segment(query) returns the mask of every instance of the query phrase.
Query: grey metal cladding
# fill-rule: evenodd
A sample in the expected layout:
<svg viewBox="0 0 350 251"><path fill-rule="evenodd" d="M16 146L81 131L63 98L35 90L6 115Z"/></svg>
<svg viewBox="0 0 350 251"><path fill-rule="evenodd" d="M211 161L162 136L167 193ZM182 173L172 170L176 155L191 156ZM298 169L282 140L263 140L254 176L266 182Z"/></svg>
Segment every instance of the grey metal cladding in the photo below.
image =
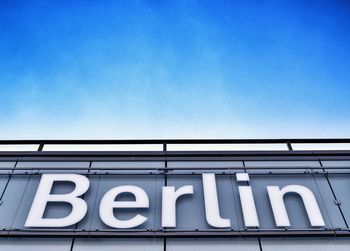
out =
<svg viewBox="0 0 350 251"><path fill-rule="evenodd" d="M281 238L261 238L261 245L263 251L282 251L280 250L289 251L296 251L294 250L303 251L311 251L315 250L320 251L334 251L332 250L341 251L348 251L350 244L350 238L285 238Z"/></svg>
<svg viewBox="0 0 350 251"><path fill-rule="evenodd" d="M221 238L197 238L195 239L173 238L167 240L166 251L181 251L185 250L202 251L210 251L214 250L221 251L229 251L233 250L246 251L260 251L259 244L257 238L245 239Z"/></svg>
<svg viewBox="0 0 350 251"><path fill-rule="evenodd" d="M16 168L53 168L51 169L58 168L73 168L71 169L78 168L89 168L90 162L88 161L83 162L81 161L55 161L20 161L19 163L18 161Z"/></svg>
<svg viewBox="0 0 350 251"><path fill-rule="evenodd" d="M4 216L0 218L0 229L11 229L16 216L19 210L21 214L25 214L24 209L20 207L21 205L21 201L24 195L27 190L27 186L30 179L30 175L15 175L17 176L12 176L10 180L2 198L2 203L0 207L0 215ZM33 194L34 194L36 189L33 189ZM31 195L30 199L32 200L33 198Z"/></svg>
<svg viewBox="0 0 350 251"><path fill-rule="evenodd" d="M147 161L149 162L143 161L97 161L93 161L91 167L94 168L133 168L137 167L142 168L162 168L165 166L165 162L158 161Z"/></svg>
<svg viewBox="0 0 350 251"><path fill-rule="evenodd" d="M0 238L0 250L9 251L24 251L22 250L31 251L70 251L72 239L64 238L65 239L59 238L10 238L12 239L4 238Z"/></svg>
<svg viewBox="0 0 350 251"><path fill-rule="evenodd" d="M3 168L11 168L15 167L16 162L14 161L0 161L0 169Z"/></svg>
<svg viewBox="0 0 350 251"><path fill-rule="evenodd" d="M175 168L173 167L180 168L188 168L192 167L199 168L220 168L227 167L225 168L234 167L243 167L243 162L241 161L190 161L169 161L166 165L170 168Z"/></svg>
<svg viewBox="0 0 350 251"><path fill-rule="evenodd" d="M93 251L97 250L112 251L118 250L129 251L137 251L141 250L150 251L163 251L164 244L162 239L148 238L120 238L116 239L110 238L99 238L95 239L87 238L78 238L74 243L74 247L72 251Z"/></svg>
<svg viewBox="0 0 350 251"><path fill-rule="evenodd" d="M350 160L327 160L329 161L324 160L322 161L321 162L323 167L328 168L346 167L349 167L350 169Z"/></svg>
<svg viewBox="0 0 350 251"><path fill-rule="evenodd" d="M341 173L337 174L335 173L331 173L327 175L331 186L334 192L336 199L333 203L337 203L342 211L348 225L350 224L350 173Z"/></svg>
<svg viewBox="0 0 350 251"><path fill-rule="evenodd" d="M3 196L3 194L5 191L5 189L10 177L10 175L4 174L0 174L0 196Z"/></svg>
<svg viewBox="0 0 350 251"><path fill-rule="evenodd" d="M245 167L267 167L265 168L272 167L307 167L305 168L312 167L320 167L320 165L319 161L304 161L300 160L288 161L283 161L279 160L281 161L245 161Z"/></svg>

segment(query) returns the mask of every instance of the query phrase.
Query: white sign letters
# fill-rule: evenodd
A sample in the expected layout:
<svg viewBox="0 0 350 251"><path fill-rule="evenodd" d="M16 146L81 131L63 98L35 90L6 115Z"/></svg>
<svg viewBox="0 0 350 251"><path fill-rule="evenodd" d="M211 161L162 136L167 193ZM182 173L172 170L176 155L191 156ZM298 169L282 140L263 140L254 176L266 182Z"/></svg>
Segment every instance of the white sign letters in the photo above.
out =
<svg viewBox="0 0 350 251"><path fill-rule="evenodd" d="M88 178L82 175L74 174L43 174L36 193L24 227L66 227L76 224L84 218L88 209L87 203L80 197L89 190L90 183ZM125 229L137 227L144 223L149 219L144 215L135 213L130 219L122 219L114 209L118 209L139 208L148 209L150 206L149 198L145 190L137 186L124 185L114 187L105 193L100 202L99 207L99 215L103 223L112 228ZM318 227L326 226L316 199L313 193L309 188L299 185L289 185L281 188L278 186L266 186L267 192L275 222L277 227L287 227L291 226L283 196L289 193L298 195L304 206L311 226ZM213 173L202 173L203 194L205 217L207 224L215 228L231 228L231 220L220 213L220 207L219 198L223 199L228 195L218 193L215 174ZM162 194L161 227L176 228L177 217L182 217L176 214L177 204L186 197L191 200L195 192L193 185L187 185L177 188L173 186L163 186ZM236 178L238 185L238 193L240 205L245 227L259 227L259 220L252 187L247 184L250 180L248 173L237 173ZM72 206L69 215L62 218L50 218L44 217L45 210L49 202L60 203L68 203ZM69 193L63 194L50 194L55 182L70 182L75 185L74 189ZM131 201L126 201L118 200L118 196L125 193L130 194L135 198Z"/></svg>

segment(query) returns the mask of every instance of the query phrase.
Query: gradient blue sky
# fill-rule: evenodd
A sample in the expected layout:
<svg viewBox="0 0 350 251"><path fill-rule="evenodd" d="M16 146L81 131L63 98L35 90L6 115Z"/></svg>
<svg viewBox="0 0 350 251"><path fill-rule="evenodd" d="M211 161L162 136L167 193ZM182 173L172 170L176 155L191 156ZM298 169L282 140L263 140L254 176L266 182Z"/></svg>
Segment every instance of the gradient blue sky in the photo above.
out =
<svg viewBox="0 0 350 251"><path fill-rule="evenodd" d="M281 1L189 1L24 1L0 0L0 139L63 138L270 138L293 137L350 137L350 1Z"/></svg>

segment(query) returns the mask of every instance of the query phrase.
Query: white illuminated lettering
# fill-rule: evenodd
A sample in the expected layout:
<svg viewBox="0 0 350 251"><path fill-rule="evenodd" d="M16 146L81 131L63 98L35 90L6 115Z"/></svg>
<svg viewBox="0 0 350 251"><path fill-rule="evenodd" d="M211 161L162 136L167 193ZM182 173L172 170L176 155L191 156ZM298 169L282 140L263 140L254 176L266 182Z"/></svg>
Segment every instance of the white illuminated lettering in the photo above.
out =
<svg viewBox="0 0 350 251"><path fill-rule="evenodd" d="M139 187L135 186L118 186L108 191L103 197L100 204L99 213L102 220L105 224L111 227L116 228L132 228L140 225L144 223L147 219L145 216L138 214L131 219L127 220L120 220L115 217L113 212L114 208L149 208L149 199L145 191ZM117 196L123 193L132 193L135 197L135 201L115 201Z"/></svg>
<svg viewBox="0 0 350 251"><path fill-rule="evenodd" d="M85 217L88 208L87 204L81 197L89 188L90 184L88 178L82 175L74 174L43 174L40 181L32 204L25 223L25 227L65 227L73 225L77 223ZM147 193L141 188L137 186L125 185L112 188L103 195L99 207L99 214L103 223L112 228L125 229L137 227L145 223L148 218L144 215L137 213L132 214L132 218L125 219L120 209L145 209L150 207L150 202ZM284 196L289 193L296 194L302 202L312 227L324 227L325 223L315 196L309 188L301 185L289 185L281 188L278 186L266 186L274 218L277 227L288 227L291 225L284 199ZM231 228L231 222L229 218L223 218L220 213L219 198L224 201L226 194L218 194L215 173L203 173L202 178L205 219L208 225L215 228ZM162 190L161 227L174 228L177 226L177 203L184 203L181 197L187 195L191 195L195 192L193 185L185 185L176 190L174 186L164 186ZM238 193L245 227L259 227L259 221L252 187L248 184L250 180L249 173L236 173L236 178L238 186ZM71 205L71 210L67 216L58 218L52 218L46 217L48 204L52 202L56 203L67 203ZM70 193L60 194L51 192L57 182L73 183L75 186ZM125 201L118 197L120 194L128 194L132 196L132 200ZM196 212L192 210L184 212L190 214L185 217L189 217L202 212ZM195 197L197 203L202 200ZM199 226L193 226L194 230ZM155 204L153 208L158 208Z"/></svg>
<svg viewBox="0 0 350 251"><path fill-rule="evenodd" d="M324 221L317 202L314 195L312 191L306 187L299 185L290 185L284 187L281 189L277 186L267 186L268 193L275 220L276 226L281 227L286 227L290 226L290 223L286 208L283 197L287 193L295 193L300 195L306 210L311 226L317 227L318 226L326 226Z"/></svg>
<svg viewBox="0 0 350 251"><path fill-rule="evenodd" d="M238 186L239 193L244 221L245 226L248 227L258 227L259 225L259 221L258 219L256 207L251 187L249 186ZM249 175L246 173L236 173L236 178L238 182L248 182L249 180Z"/></svg>
<svg viewBox="0 0 350 251"><path fill-rule="evenodd" d="M205 173L206 174L202 174L203 186L204 193L205 211L207 223L212 226L217 228L230 227L231 225L230 219L227 219L221 218L220 214L216 184L215 174Z"/></svg>
<svg viewBox="0 0 350 251"><path fill-rule="evenodd" d="M66 227L77 223L84 217L87 211L87 205L85 201L79 197L87 191L89 187L89 180L84 176L76 174L43 174L40 181L38 188L25 224L26 227ZM72 205L72 210L68 216L61 218L43 218L46 207L48 202L66 202ZM50 194L54 183L58 181L71 182L75 183L75 188L71 193L65 194Z"/></svg>
<svg viewBox="0 0 350 251"><path fill-rule="evenodd" d="M181 187L175 191L175 187L173 186L167 186L163 187L162 192L162 227L176 227L176 202L179 197L188 194L193 194L193 187L192 185L189 185Z"/></svg>

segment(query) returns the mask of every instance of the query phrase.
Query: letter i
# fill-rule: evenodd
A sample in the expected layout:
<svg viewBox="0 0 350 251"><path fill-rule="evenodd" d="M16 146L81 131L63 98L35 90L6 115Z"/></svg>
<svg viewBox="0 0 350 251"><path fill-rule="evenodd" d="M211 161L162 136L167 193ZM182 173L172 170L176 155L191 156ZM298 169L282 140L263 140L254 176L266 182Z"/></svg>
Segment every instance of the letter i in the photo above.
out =
<svg viewBox="0 0 350 251"><path fill-rule="evenodd" d="M238 186L239 191L239 195L244 219L245 226L248 227L259 227L259 222L257 214L256 208L252 191L252 188L249 186ZM237 173L236 176L237 182L248 182L249 180L249 174L247 173Z"/></svg>

